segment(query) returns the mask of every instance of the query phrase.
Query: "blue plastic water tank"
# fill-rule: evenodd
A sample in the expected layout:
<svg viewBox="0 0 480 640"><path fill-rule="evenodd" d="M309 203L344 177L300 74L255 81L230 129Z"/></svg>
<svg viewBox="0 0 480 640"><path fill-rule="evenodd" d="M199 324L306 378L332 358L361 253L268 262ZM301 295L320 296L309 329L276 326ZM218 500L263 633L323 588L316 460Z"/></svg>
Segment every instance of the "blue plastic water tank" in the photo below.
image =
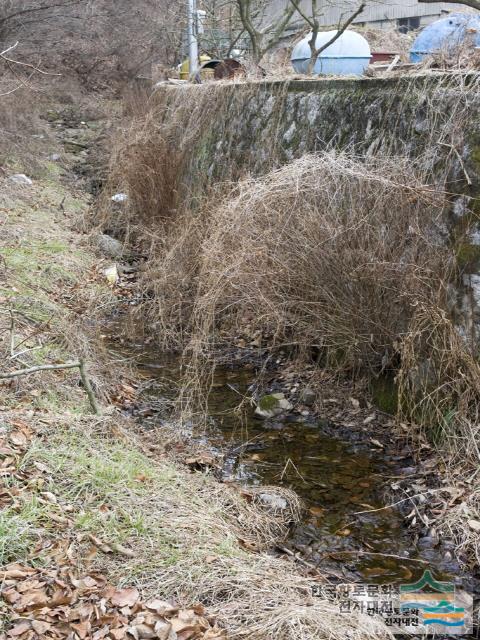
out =
<svg viewBox="0 0 480 640"><path fill-rule="evenodd" d="M453 49L462 43L468 35L471 35L473 44L480 47L480 16L472 14L460 13L453 13L431 24L422 30L414 42L410 51L410 60L413 62L421 62L427 55L443 50Z"/></svg>
<svg viewBox="0 0 480 640"><path fill-rule="evenodd" d="M362 75L370 62L371 56L370 46L365 38L356 32L347 30L332 44L321 53L316 62L313 70L313 74L342 75ZM307 74L311 53L309 43L312 37L311 32L295 46L292 52L291 59L294 68L297 73ZM338 31L319 32L316 41L316 49L327 43Z"/></svg>

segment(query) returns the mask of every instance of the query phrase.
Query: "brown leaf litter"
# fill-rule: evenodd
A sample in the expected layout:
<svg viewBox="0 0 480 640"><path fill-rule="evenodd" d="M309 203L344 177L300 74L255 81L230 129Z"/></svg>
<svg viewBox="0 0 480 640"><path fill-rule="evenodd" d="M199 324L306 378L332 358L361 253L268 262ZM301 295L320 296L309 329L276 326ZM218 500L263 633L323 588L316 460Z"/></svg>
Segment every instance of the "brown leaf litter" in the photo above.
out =
<svg viewBox="0 0 480 640"><path fill-rule="evenodd" d="M51 547L43 557L49 568L38 568L16 563L10 564L0 569L0 630L0 640L16 639L21 640L49 639L90 640L154 639L165 640L211 640L225 638L225 631L216 626L215 619L207 615L202 605L196 604L190 608L181 608L175 603L157 599L143 601L136 587L118 588L108 583L107 576L96 572L84 573L78 571L68 535L65 539ZM4 433L0 441L0 509L14 505L19 494L38 484L43 473L49 470L35 462L26 469L20 464L35 432L23 420L11 420L12 431ZM96 548L108 552L114 551L92 536L92 553L96 553ZM44 491L39 499L55 503L56 497ZM122 547L114 549L123 555L132 555L131 550Z"/></svg>
<svg viewBox="0 0 480 640"><path fill-rule="evenodd" d="M82 640L100 640L104 638L112 640L211 640L225 638L225 631L216 626L215 619L207 615L201 604L182 609L172 602L156 599L143 601L136 587L117 588L109 584L105 576L95 572L85 575L77 573L68 563L51 569L34 568L18 564L9 564L0 574L2 582L0 593L3 603L3 619L8 620L6 632L0 634L0 640L16 639L21 640L49 639Z"/></svg>

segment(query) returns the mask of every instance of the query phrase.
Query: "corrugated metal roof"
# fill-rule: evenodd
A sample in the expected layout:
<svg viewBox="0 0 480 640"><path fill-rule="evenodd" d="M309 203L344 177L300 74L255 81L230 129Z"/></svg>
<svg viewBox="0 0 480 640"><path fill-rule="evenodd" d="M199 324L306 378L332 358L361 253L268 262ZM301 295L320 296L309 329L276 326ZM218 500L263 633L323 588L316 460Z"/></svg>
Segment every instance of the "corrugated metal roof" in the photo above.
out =
<svg viewBox="0 0 480 640"><path fill-rule="evenodd" d="M428 4L420 3L416 0L406 0L399 2L392 0L371 0L362 14L357 18L356 22L370 22L388 20L396 20L402 18L440 15L446 11L458 11L467 8L451 3L439 2ZM334 25L346 17L357 8L360 0L340 0L336 2L332 0L326 0L325 4L336 5L328 6L322 10L321 25ZM279 14L290 0L272 0L268 13L272 15ZM301 5L307 14L311 6L310 0L302 0Z"/></svg>

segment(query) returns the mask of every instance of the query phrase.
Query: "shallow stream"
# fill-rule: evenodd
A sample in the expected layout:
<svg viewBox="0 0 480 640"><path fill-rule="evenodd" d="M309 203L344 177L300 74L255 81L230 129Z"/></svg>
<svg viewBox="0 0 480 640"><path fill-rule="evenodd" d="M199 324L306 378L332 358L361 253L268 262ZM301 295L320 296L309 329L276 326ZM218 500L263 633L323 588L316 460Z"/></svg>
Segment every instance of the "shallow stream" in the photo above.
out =
<svg viewBox="0 0 480 640"><path fill-rule="evenodd" d="M209 398L209 427L200 434L193 430L191 435L213 450L224 453L221 479L248 485L279 485L291 488L303 499L306 507L303 521L293 529L285 546L301 557L304 562L340 579L376 583L408 583L418 579L426 568L431 568L438 579L458 579L460 571L444 543L440 545L428 537L412 545L412 533L406 529L402 513L396 508L388 508L385 498L385 486L399 475L399 462L386 458L382 452L335 437L335 426L320 418L303 418L297 415L288 415L281 419L261 420L255 417L253 406L241 415L232 411L247 394L254 374L248 369L217 370ZM144 400L160 406L166 399L174 399L180 374L179 360L162 358L161 362L144 359L138 367L142 375L153 383ZM158 420L155 414L145 420Z"/></svg>

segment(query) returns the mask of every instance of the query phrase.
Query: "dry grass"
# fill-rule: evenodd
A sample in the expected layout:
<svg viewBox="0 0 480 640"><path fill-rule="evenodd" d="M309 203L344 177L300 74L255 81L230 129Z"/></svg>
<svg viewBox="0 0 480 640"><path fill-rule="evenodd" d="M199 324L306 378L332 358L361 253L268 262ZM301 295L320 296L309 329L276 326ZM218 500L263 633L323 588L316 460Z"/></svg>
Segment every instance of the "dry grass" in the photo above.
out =
<svg viewBox="0 0 480 640"><path fill-rule="evenodd" d="M447 476L451 485L458 490L458 499L445 507L445 512L439 523L439 527L445 536L454 539L456 546L456 552L461 561L469 567L476 567L480 561L480 537L478 532L480 525L480 366L466 339L443 310L420 304L412 320L409 330L401 345L401 368L398 375L400 416L411 424L411 437L415 439L415 430L422 432L446 457Z"/></svg>
<svg viewBox="0 0 480 640"><path fill-rule="evenodd" d="M242 332L242 326L248 321L250 331L260 330L269 346L290 345L308 355L313 347L321 351L325 364L346 370L368 370L375 375L393 364L401 336L406 333L418 299L427 299L440 305L454 264L443 244L443 196L418 181L403 161L373 160L366 161L334 153L317 156L306 156L257 180L252 178L240 182L231 196L225 198L215 207L209 199L206 208L194 216L184 213L168 237L168 247L150 262L147 278L154 298L143 308L165 346L184 346L206 355L216 344Z"/></svg>
<svg viewBox="0 0 480 640"><path fill-rule="evenodd" d="M49 513L67 517L71 524L62 533L63 540L71 535L78 555L83 558L90 533L113 548L117 543L135 552L134 557L98 553L90 569L105 572L110 580L137 586L145 596L174 597L182 603L202 602L228 631L231 638L255 638L259 640L297 640L390 638L390 633L372 617L340 614L337 606L312 596L313 580L301 576L290 563L261 551L284 539L289 523L298 518L298 501L286 490L274 489L289 501L290 508L280 513L271 513L255 501L249 502L237 489L220 484L208 475L189 473L166 459L150 458L142 452L142 442L132 437L130 423L106 418L100 420L63 418L63 427L53 420L50 427L43 425L26 454L21 468L26 472L33 463L46 466L49 474L45 488L56 496L56 501L42 507L43 511L20 510L26 556L33 548L33 541L52 536ZM27 491L22 494L22 503L33 502Z"/></svg>
<svg viewBox="0 0 480 640"><path fill-rule="evenodd" d="M449 509L448 510L442 523L442 530L444 534L452 538L456 542L457 553L469 567L478 567L480 563L480 538L479 534L480 512L480 490L477 477L476 484L472 484L472 488L470 492L466 493L462 501ZM470 477L470 482L473 483L474 477Z"/></svg>
<svg viewBox="0 0 480 640"><path fill-rule="evenodd" d="M1 93L8 93L18 86L18 80L12 78L9 82L4 76L0 82L0 162L1 166L10 165L22 172L38 172L40 165L38 155L42 147L40 136L46 137L48 135L45 124L40 119L39 101L43 102L41 98L27 87L22 86L11 94L2 96Z"/></svg>
<svg viewBox="0 0 480 640"><path fill-rule="evenodd" d="M32 366L64 362L83 356L88 362L96 392L101 397L109 388L105 375L110 367L86 311L95 304L97 309L110 301L111 293L106 284L97 277L94 258L81 245L81 238L68 228L74 219L87 209L88 204L84 195L74 195L58 181L57 165L41 166L41 173L48 176L35 180L32 186L24 187L13 184L7 179L2 181L0 203L5 214L0 243L1 268L0 273L0 294L2 301L0 312L0 350L5 372ZM64 373L46 372L2 383L0 390L1 403L9 406L30 405L38 410L69 409L76 411L89 411L84 392L79 385L78 371Z"/></svg>
<svg viewBox="0 0 480 640"><path fill-rule="evenodd" d="M194 339L208 347L218 327L228 327L238 333L246 314L252 318L251 326L273 336L273 344L292 345L306 353L313 347L321 351L326 365L349 370L368 370L377 374L393 360L395 343L406 332L416 299L440 299L452 266L441 244L443 197L419 183L402 162L375 159L364 162L347 156L332 153L317 156L305 156L259 180L250 179L240 183L235 197L227 199L212 215L210 227L202 248L197 299L194 311Z"/></svg>
<svg viewBox="0 0 480 640"><path fill-rule="evenodd" d="M479 438L480 434L479 416L480 380L480 368L477 360L469 349L464 338L444 311L421 303L412 318L407 335L403 338L401 346L401 367L398 378L399 384L400 407L405 417L426 428L429 440L455 455L457 464L464 464L468 461L480 462Z"/></svg>
<svg viewBox="0 0 480 640"><path fill-rule="evenodd" d="M136 321L143 322L163 348L185 349L188 377L184 391L187 398L198 397L210 379L217 349L242 333L260 335L262 348L288 347L307 357L320 355L319 362L334 369L377 376L386 370L399 373L401 416L412 423L412 437L422 430L457 463L461 459L469 477L478 466L478 364L472 357L470 340L462 337L468 329L453 325L452 289L458 282L457 254L449 243L468 241L468 223L451 234L448 222L451 201L471 178L461 156L469 141L465 138L478 102L479 77L459 72L441 75L431 84L428 77L412 79L412 87L401 85L406 93L426 90L417 119L411 122L397 121L410 135L380 137L368 150L368 157L336 152L304 157L283 168L271 170L281 157L275 144L261 156L246 150L238 165L217 162L203 182L195 175L217 138L212 122L227 123L222 150L227 158L231 147L242 142L235 133L235 123L259 86L254 84L235 94L232 87L211 86L191 89L188 101L181 92L155 97L148 115L135 121L114 156L114 185L132 190L131 207L123 212L121 222L149 258L143 282L146 302L137 311ZM287 83L282 89L272 88L275 104L272 133L284 107ZM175 197L156 198L149 185L162 193L164 179L173 184ZM245 166L262 178L241 177ZM456 529L468 531L462 519ZM103 223L111 224L112 216L107 213ZM472 545L470 532L464 545Z"/></svg>

